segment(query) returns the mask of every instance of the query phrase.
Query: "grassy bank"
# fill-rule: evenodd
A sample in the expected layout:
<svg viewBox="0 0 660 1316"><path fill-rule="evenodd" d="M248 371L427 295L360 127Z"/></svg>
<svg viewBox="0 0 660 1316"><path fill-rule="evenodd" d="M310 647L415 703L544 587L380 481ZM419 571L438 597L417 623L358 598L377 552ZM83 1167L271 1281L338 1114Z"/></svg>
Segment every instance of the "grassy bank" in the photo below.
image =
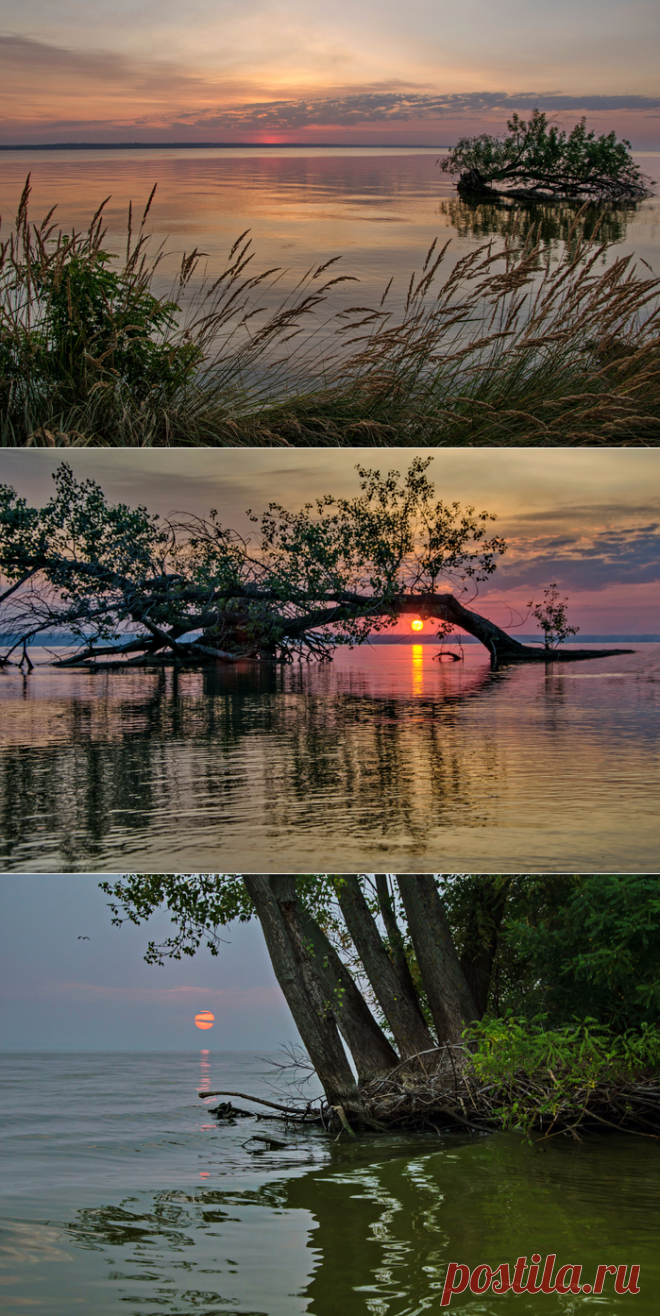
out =
<svg viewBox="0 0 660 1316"><path fill-rule="evenodd" d="M167 299L155 294L163 252L151 255L145 227L151 200L134 232L131 217L123 262L107 254L102 206L84 234L65 234L52 223L52 211L39 225L30 222L26 185L15 227L0 249L0 444L12 446L65 446L384 445L401 444L504 445L657 444L660 440L660 280L585 232L580 211L553 260L534 229L522 243L513 238L475 248L446 273L446 249L431 248L419 272L412 275L404 306L390 310L391 286L375 306L356 305L333 312L333 290L343 279L333 258L310 271L274 310L265 308L281 271L255 273L249 234L243 234L230 253L225 270L213 282L200 281L200 253L184 255L175 288ZM313 330L321 321L334 348L322 358Z"/></svg>

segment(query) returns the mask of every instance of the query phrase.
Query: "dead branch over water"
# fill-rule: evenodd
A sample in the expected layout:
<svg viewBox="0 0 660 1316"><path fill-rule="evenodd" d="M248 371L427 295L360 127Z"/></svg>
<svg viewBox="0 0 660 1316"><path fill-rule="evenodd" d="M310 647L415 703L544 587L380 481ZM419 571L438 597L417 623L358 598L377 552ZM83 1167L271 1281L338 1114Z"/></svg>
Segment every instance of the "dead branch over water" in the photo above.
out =
<svg viewBox="0 0 660 1316"><path fill-rule="evenodd" d="M360 1087L363 1113L361 1122L352 1114L350 1123L343 1109L323 1101L281 1104L236 1092L200 1091L200 1098L221 1095L234 1096L279 1110L280 1115L257 1118L274 1118L290 1124L318 1126L336 1134L353 1137L368 1132L442 1132L452 1128L489 1134L503 1129L518 1130L548 1138L565 1135L579 1142L584 1134L606 1130L660 1139L660 1076L648 1073L625 1079L613 1069L611 1076L596 1083L589 1079L569 1087L550 1069L543 1074L515 1071L505 1081L481 1083L471 1064L470 1053L463 1045L448 1045L412 1056L385 1077ZM255 1114L223 1104L211 1112L224 1121Z"/></svg>

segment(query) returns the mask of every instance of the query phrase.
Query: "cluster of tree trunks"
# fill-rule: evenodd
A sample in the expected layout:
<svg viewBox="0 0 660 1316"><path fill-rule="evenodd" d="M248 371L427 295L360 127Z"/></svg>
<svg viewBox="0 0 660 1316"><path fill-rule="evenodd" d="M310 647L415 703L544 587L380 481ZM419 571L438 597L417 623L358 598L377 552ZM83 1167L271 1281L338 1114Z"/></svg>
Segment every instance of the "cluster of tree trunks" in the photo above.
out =
<svg viewBox="0 0 660 1316"><path fill-rule="evenodd" d="M393 1046L372 1014L354 980L317 921L303 907L297 898L295 878L288 875L252 875L242 877L260 921L274 971L330 1106L338 1108L353 1122L370 1123L359 1088L408 1061L413 1069L423 1056L427 1070L434 1051L446 1044L460 1042L463 1029L484 1013L498 923L504 908L505 894L494 892L489 878L476 890L473 932L460 961L433 876L407 874L396 879L419 972L433 1022L433 1029L424 1016L410 970L387 877L377 877L377 894L387 941L382 936L356 874L335 878L336 892L346 926L374 996L395 1042ZM494 931L489 940L476 931L485 912ZM355 1064L357 1082L350 1065L342 1039Z"/></svg>

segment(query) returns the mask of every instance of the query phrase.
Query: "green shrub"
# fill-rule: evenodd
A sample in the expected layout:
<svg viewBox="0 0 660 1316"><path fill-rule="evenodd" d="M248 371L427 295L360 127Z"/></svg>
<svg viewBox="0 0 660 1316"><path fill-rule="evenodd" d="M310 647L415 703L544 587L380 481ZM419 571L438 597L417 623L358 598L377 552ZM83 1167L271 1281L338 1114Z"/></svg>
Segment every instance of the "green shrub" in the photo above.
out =
<svg viewBox="0 0 660 1316"><path fill-rule="evenodd" d="M120 270L109 268L114 256L103 249L102 208L84 235L59 233L54 239L49 215L41 226L30 225L28 218L29 179L21 199L15 232L2 249L2 307L0 325L0 380L3 408L10 412L40 405L52 411L83 405L96 390L129 395L133 403L168 402L190 379L203 357L199 346L178 337L178 303L157 298L149 289L155 267L144 260L142 233L131 251L130 234L126 262ZM151 203L151 197L143 216L143 225Z"/></svg>
<svg viewBox="0 0 660 1316"><path fill-rule="evenodd" d="M487 1018L470 1026L463 1035L473 1048L469 1063L469 1072L475 1075L479 1084L491 1088L491 1097L500 1104L495 1111L504 1128L542 1129L554 1124L577 1126L585 1118L600 1119L594 1108L601 1100L609 1104L619 1095L622 1108L617 1114L617 1121L628 1108L627 1088L633 1083L657 1074L660 1069L660 1027L644 1023L637 1029L620 1034L592 1019L576 1020L556 1028L547 1028L547 1017L541 1014L530 1020L508 1014L504 1019ZM601 1117L600 1122L608 1125L611 1121Z"/></svg>

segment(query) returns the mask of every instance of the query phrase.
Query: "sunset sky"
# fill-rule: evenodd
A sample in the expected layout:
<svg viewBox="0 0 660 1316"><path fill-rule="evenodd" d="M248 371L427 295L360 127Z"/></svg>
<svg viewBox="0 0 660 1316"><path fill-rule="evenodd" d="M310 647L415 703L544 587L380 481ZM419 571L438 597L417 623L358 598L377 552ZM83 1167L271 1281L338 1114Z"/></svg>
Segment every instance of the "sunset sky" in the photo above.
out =
<svg viewBox="0 0 660 1316"><path fill-rule="evenodd" d="M456 501L498 514L493 530L507 539L508 550L490 583L481 586L476 607L506 629L526 617L526 602L553 581L570 600L569 619L585 633L660 633L660 452L656 449L567 450L563 449L437 449L428 471L445 503ZM110 500L144 505L163 515L179 510L204 515L216 506L222 524L254 534L245 514L249 507L258 513L273 499L293 509L320 494L349 495L360 492L355 464L405 471L417 450L317 449L282 451L246 449L133 451L128 450L73 452L65 456L78 478L96 478ZM52 474L64 457L56 452L5 450L0 455L0 482L10 484L33 503L44 503L53 491ZM528 621L523 632L534 632L534 621Z"/></svg>
<svg viewBox="0 0 660 1316"><path fill-rule="evenodd" d="M142 960L148 939L160 940L172 931L166 914L151 920L148 927L112 927L107 896L98 889L99 878L88 875L4 875L0 876L0 1049L115 1050L275 1049L282 1043L297 1040L296 1030L275 979L258 923L237 924L227 931L218 959L206 952L159 968L149 966ZM203 1033L194 1026L195 1014L202 1010L212 1010L216 1025Z"/></svg>
<svg viewBox="0 0 660 1316"><path fill-rule="evenodd" d="M186 5L150 0L35 0L28 6L16 0L4 0L0 62L1 142L132 141L336 142L449 145L462 135L503 129L511 109L530 110L536 103L571 124L584 112L593 128L627 134L639 149L660 146L660 85L657 73L660 11L654 0L553 0L549 5L527 0L466 0L457 5L444 0L378 0L341 0L329 6L320 0L253 0L240 6L224 0L192 0Z"/></svg>

